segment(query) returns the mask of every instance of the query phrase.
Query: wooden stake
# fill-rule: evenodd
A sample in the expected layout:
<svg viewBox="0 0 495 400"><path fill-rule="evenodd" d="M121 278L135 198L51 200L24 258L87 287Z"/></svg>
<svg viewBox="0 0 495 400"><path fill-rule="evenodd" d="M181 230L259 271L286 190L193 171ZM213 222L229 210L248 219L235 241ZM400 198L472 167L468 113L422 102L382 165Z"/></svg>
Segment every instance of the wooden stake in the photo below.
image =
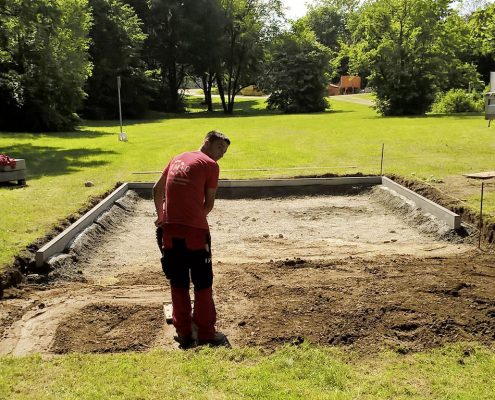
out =
<svg viewBox="0 0 495 400"><path fill-rule="evenodd" d="M383 167L384 151L384 143L382 144L381 161L381 165L380 176L383 176Z"/></svg>
<svg viewBox="0 0 495 400"><path fill-rule="evenodd" d="M483 207L484 187L484 182L482 182L481 189L480 209L480 217L479 236L479 243L478 248L481 249L481 245L483 226Z"/></svg>

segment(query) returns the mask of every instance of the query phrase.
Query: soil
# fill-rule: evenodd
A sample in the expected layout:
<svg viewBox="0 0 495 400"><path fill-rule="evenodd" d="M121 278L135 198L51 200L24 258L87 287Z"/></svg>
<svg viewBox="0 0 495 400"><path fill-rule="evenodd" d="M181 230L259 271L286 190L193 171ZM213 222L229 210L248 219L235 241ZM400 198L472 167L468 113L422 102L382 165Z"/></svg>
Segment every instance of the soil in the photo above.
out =
<svg viewBox="0 0 495 400"><path fill-rule="evenodd" d="M389 348L402 352L419 351L457 341L474 341L488 345L495 344L495 252L493 248L476 249L470 242L470 237L458 237L437 221L407 206L397 207L396 200L389 198L379 189L350 196L322 196L241 200L217 200L210 218L215 275L214 292L218 314L217 328L227 334L233 347L256 346L271 351L287 343L298 344L306 340L317 344L343 346L365 352ZM0 305L0 354L20 355L34 353L103 352L143 351L155 347L177 349L173 340L174 328L164 322L163 305L171 302L168 283L161 271L153 224L153 203L149 200L139 199L132 195L76 241L70 254L53 264L54 270L47 275L31 275L28 283L6 290Z"/></svg>

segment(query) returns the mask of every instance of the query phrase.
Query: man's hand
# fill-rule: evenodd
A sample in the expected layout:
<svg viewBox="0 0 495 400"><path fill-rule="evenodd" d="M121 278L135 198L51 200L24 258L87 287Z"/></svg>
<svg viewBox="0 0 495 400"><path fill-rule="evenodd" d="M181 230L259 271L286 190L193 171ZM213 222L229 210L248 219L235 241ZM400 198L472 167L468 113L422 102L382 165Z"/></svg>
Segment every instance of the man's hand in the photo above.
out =
<svg viewBox="0 0 495 400"><path fill-rule="evenodd" d="M205 193L205 197L204 206L205 214L208 215L213 208L214 206L215 198L217 189L207 188Z"/></svg>

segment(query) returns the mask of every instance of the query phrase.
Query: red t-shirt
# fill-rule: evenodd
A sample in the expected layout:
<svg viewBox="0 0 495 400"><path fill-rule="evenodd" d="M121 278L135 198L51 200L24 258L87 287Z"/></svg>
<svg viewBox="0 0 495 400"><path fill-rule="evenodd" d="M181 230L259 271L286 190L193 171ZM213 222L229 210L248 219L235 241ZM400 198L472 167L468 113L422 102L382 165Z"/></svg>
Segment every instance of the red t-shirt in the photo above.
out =
<svg viewBox="0 0 495 400"><path fill-rule="evenodd" d="M204 207L205 193L207 188L215 189L218 185L219 171L219 166L215 161L200 151L182 153L171 160L163 172L167 177L165 189L164 224L177 224L199 229L208 230L209 228Z"/></svg>

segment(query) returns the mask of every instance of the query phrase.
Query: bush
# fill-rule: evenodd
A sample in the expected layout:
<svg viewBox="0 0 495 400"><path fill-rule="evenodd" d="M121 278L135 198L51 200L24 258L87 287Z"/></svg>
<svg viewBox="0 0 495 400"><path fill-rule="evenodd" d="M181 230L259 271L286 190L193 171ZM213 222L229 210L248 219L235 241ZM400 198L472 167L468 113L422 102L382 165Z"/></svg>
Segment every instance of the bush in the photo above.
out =
<svg viewBox="0 0 495 400"><path fill-rule="evenodd" d="M479 112L483 111L484 104L482 95L475 93L470 93L461 89L452 89L444 93L437 94L435 101L432 107L432 113L451 114L469 112Z"/></svg>
<svg viewBox="0 0 495 400"><path fill-rule="evenodd" d="M322 112L329 106L326 100L328 79L326 73L329 62L329 50L319 43L312 32L294 26L292 32L282 34L276 42L271 56L272 58L268 63L268 73L264 82L261 82L261 89L271 93L267 101L269 109L277 109L286 113Z"/></svg>

